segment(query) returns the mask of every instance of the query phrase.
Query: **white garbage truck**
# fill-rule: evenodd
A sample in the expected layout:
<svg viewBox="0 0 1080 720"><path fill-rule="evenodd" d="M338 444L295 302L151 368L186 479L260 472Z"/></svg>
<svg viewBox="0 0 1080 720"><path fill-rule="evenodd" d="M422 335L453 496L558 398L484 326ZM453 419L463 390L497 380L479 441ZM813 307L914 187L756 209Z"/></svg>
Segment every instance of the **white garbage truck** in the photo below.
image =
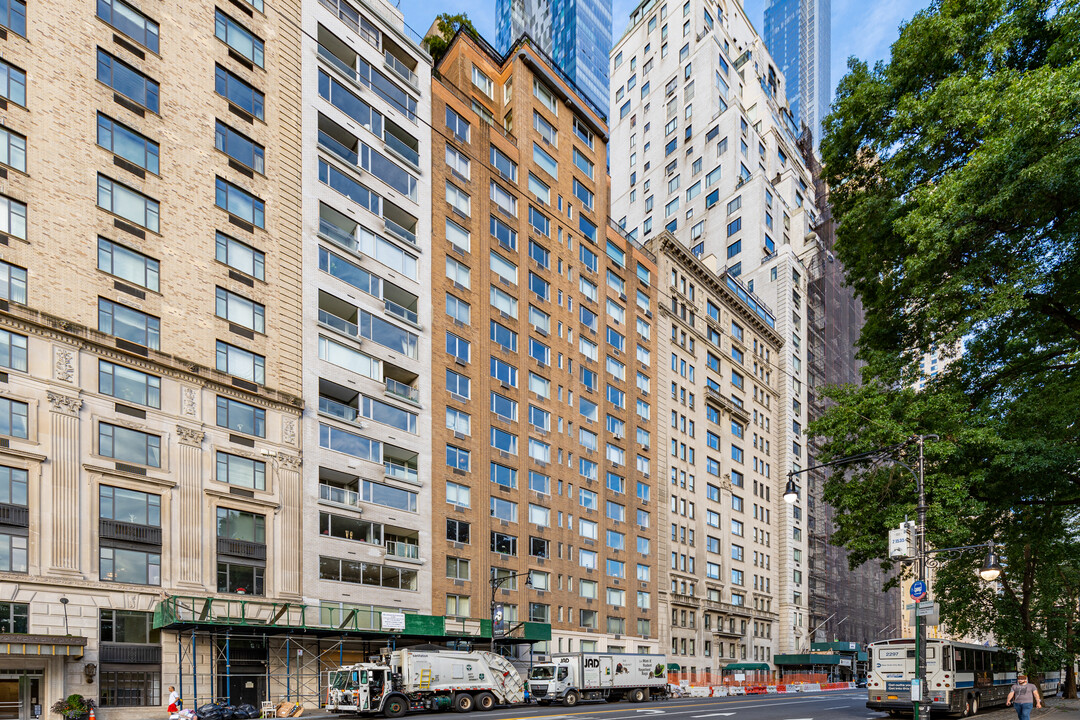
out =
<svg viewBox="0 0 1080 720"><path fill-rule="evenodd" d="M635 702L667 697L666 659L664 655L631 654L578 653L553 655L551 661L534 665L529 676L529 695L541 704L560 702L567 706L573 706L584 700L600 700L615 701L624 699Z"/></svg>
<svg viewBox="0 0 1080 720"><path fill-rule="evenodd" d="M500 655L485 651L467 652L435 649L429 650L400 649L386 653L370 662L344 666L329 673L327 711L360 715L380 714L389 718L398 718L411 711L430 712L452 710L459 712L494 709L497 705L516 705L524 702L524 682L510 661Z"/></svg>

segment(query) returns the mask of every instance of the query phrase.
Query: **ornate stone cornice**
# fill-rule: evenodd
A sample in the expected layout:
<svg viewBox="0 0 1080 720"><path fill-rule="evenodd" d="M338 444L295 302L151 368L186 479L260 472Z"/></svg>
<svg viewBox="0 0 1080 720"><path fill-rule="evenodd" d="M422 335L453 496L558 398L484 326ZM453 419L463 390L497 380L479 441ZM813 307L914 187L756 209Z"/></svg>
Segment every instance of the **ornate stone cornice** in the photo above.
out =
<svg viewBox="0 0 1080 720"><path fill-rule="evenodd" d="M182 444L192 445L197 447L200 446L205 436L205 432L192 428L177 424L176 428L178 440Z"/></svg>
<svg viewBox="0 0 1080 720"><path fill-rule="evenodd" d="M52 406L52 411L77 417L83 403L81 399L60 394L48 391L47 396Z"/></svg>

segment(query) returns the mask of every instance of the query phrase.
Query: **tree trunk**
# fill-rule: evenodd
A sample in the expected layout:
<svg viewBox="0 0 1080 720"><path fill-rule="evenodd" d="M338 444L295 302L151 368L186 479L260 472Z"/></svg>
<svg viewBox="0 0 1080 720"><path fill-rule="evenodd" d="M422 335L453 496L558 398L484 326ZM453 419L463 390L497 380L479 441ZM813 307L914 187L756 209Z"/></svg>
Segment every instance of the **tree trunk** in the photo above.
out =
<svg viewBox="0 0 1080 720"><path fill-rule="evenodd" d="M1078 613L1078 599L1074 598L1069 600L1069 609L1066 615L1066 633L1065 642L1066 672L1064 682L1064 690L1063 694L1065 698L1077 699L1076 666L1077 649L1076 644L1076 620Z"/></svg>

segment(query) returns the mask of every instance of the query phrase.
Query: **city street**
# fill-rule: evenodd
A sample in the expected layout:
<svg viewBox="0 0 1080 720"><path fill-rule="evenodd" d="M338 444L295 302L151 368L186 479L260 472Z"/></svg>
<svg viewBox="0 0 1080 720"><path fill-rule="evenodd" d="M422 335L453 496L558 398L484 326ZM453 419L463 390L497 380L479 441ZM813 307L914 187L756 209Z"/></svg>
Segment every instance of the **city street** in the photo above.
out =
<svg viewBox="0 0 1080 720"><path fill-rule="evenodd" d="M888 717L883 713L872 713L865 708L866 692L861 690L797 695L775 695L710 698L688 698L648 703L630 704L625 702L585 704L572 708L557 706L530 706L526 708L498 710L484 715L492 720L530 720L535 717L555 720L640 720L654 716L674 717L678 720L811 720L875 719Z"/></svg>

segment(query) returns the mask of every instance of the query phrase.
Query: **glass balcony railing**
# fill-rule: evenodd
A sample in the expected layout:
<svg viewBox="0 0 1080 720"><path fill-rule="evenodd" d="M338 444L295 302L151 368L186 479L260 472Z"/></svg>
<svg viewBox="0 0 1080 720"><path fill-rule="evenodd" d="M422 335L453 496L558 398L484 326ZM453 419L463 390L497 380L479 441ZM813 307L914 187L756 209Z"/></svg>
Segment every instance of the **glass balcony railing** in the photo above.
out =
<svg viewBox="0 0 1080 720"><path fill-rule="evenodd" d="M397 557L413 559L419 559L419 546L415 544L411 544L397 541L391 541L387 540L385 544L387 555Z"/></svg>
<svg viewBox="0 0 1080 720"><path fill-rule="evenodd" d="M406 229L390 219L383 217L384 223L386 231L414 246L418 246L417 241L416 234Z"/></svg>
<svg viewBox="0 0 1080 720"><path fill-rule="evenodd" d="M359 329L357 325L335 315L327 311L320 309L318 313L318 319L320 323L323 323L339 331L354 337L360 337L359 333Z"/></svg>
<svg viewBox="0 0 1080 720"><path fill-rule="evenodd" d="M327 501L347 505L359 507L360 503L360 497L358 492L339 487L324 484L320 483L319 487L320 493L320 498Z"/></svg>
<svg viewBox="0 0 1080 720"><path fill-rule="evenodd" d="M358 154L347 147L324 131L319 130L318 135L318 143L356 167L359 162Z"/></svg>
<svg viewBox="0 0 1080 720"><path fill-rule="evenodd" d="M356 70L329 50L320 44L317 52L319 57L324 59L351 79L356 82L366 86L368 83L361 80Z"/></svg>
<svg viewBox="0 0 1080 720"><path fill-rule="evenodd" d="M385 476L413 483L418 483L418 469L412 468L389 461L384 461Z"/></svg>
<svg viewBox="0 0 1080 720"><path fill-rule="evenodd" d="M406 399L415 403L419 403L419 394L417 389L387 377L385 381L386 392L393 395Z"/></svg>
<svg viewBox="0 0 1080 720"><path fill-rule="evenodd" d="M387 311L415 325L418 324L418 314L388 299L384 301L384 306Z"/></svg>
<svg viewBox="0 0 1080 720"><path fill-rule="evenodd" d="M340 245L354 251L358 251L359 247L358 243L354 236L324 218L320 218L319 225L319 232Z"/></svg>
<svg viewBox="0 0 1080 720"><path fill-rule="evenodd" d="M411 85L414 89L418 89L418 77L416 73L399 60L387 50L383 52L386 65L397 75Z"/></svg>
<svg viewBox="0 0 1080 720"><path fill-rule="evenodd" d="M354 424L359 419L359 414L356 408L324 396L319 396L319 411L341 419Z"/></svg>
<svg viewBox="0 0 1080 720"><path fill-rule="evenodd" d="M388 132L386 132L383 139L389 149L401 156L416 167L420 167L419 152L414 149L395 136Z"/></svg>

